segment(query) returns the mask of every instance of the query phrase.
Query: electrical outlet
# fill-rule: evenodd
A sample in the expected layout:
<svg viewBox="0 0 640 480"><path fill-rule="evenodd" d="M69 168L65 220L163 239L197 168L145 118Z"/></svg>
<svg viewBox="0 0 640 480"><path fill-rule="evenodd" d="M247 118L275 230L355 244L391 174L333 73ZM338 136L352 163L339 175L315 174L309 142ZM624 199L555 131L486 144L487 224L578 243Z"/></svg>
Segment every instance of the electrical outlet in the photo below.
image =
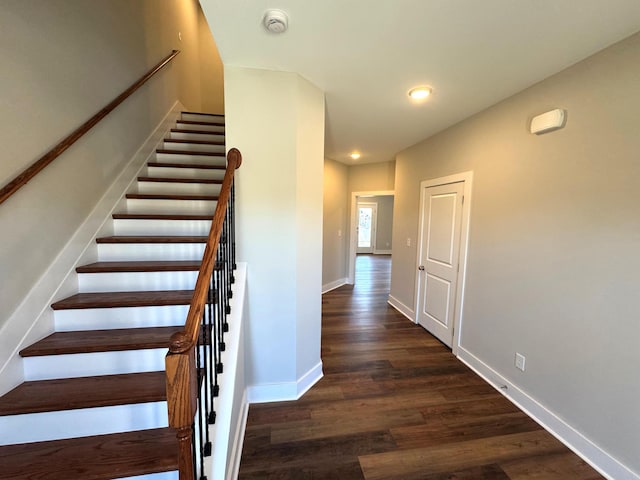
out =
<svg viewBox="0 0 640 480"><path fill-rule="evenodd" d="M411 245L411 238L407 238L407 242L406 243L407 247L410 247Z"/></svg>
<svg viewBox="0 0 640 480"><path fill-rule="evenodd" d="M338 231L338 237L342 237L342 231L340 228Z"/></svg>
<svg viewBox="0 0 640 480"><path fill-rule="evenodd" d="M519 353L515 353L515 367L524 372L525 370L525 360L526 360L525 356Z"/></svg>

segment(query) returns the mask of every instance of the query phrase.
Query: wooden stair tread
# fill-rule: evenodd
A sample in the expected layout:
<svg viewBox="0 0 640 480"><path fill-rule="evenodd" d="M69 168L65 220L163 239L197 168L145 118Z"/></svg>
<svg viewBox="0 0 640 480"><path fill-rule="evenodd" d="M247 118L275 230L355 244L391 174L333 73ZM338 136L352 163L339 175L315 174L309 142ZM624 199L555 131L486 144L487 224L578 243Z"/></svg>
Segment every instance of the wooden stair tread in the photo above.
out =
<svg viewBox="0 0 640 480"><path fill-rule="evenodd" d="M147 194L129 193L125 195L127 199L145 199L172 200L185 200L198 201L202 200L207 201L216 201L220 198L216 195L190 194Z"/></svg>
<svg viewBox="0 0 640 480"><path fill-rule="evenodd" d="M212 221L212 215L186 214L155 214L133 213L118 213L111 216L115 219L123 219L146 220L197 220Z"/></svg>
<svg viewBox="0 0 640 480"><path fill-rule="evenodd" d="M105 237L96 238L96 243L166 243L206 243L208 237L204 236L109 236Z"/></svg>
<svg viewBox="0 0 640 480"><path fill-rule="evenodd" d="M163 141L166 143L190 144L202 145L221 146L225 145L225 141L215 141L197 140L177 139L169 138L165 138Z"/></svg>
<svg viewBox="0 0 640 480"><path fill-rule="evenodd" d="M104 480L177 470L178 466L176 437L174 431L169 428L155 429L96 436L5 446L0 447L0 479L25 480Z"/></svg>
<svg viewBox="0 0 640 480"><path fill-rule="evenodd" d="M54 310L73 309L104 308L137 307L152 306L185 305L189 305L193 294L193 290L172 290L164 291L160 290L158 291L103 292L95 293L79 293L66 298L51 305Z"/></svg>
<svg viewBox="0 0 640 480"><path fill-rule="evenodd" d="M224 182L220 179L194 178L165 177L159 177L141 176L136 179L140 182L177 183L202 184L213 184L220 185Z"/></svg>
<svg viewBox="0 0 640 480"><path fill-rule="evenodd" d="M37 413L109 406L133 404L162 401L166 400L166 375L164 371L151 372L46 380L24 382L0 398L0 415L11 415Z"/></svg>
<svg viewBox="0 0 640 480"><path fill-rule="evenodd" d="M225 118L225 114L209 113L201 112L185 111L181 111L181 114L190 114L195 115L210 116L214 117Z"/></svg>
<svg viewBox="0 0 640 480"><path fill-rule="evenodd" d="M172 271L199 271L201 263L201 261L183 260L185 261L124 261L102 262L97 262L81 266L76 268L76 273L94 273L117 272L149 272Z"/></svg>
<svg viewBox="0 0 640 480"><path fill-rule="evenodd" d="M220 126L222 127L226 126L224 121L206 122L202 121L184 120L177 120L176 122L177 124L194 125L216 126Z"/></svg>
<svg viewBox="0 0 640 480"><path fill-rule="evenodd" d="M214 135L219 135L224 136L224 132L217 132L202 130L197 130L178 128L172 128L170 131L173 133L188 134L193 134Z"/></svg>
<svg viewBox="0 0 640 480"><path fill-rule="evenodd" d="M195 151L181 150L161 149L157 149L155 153L164 154L187 155L201 156L224 157L227 155L223 152L211 152Z"/></svg>
<svg viewBox="0 0 640 480"><path fill-rule="evenodd" d="M24 349L20 352L20 356L25 357L114 351L139 350L158 348L168 348L171 335L182 330L183 326L169 326L167 327L133 328L125 329L56 332Z"/></svg>
<svg viewBox="0 0 640 480"><path fill-rule="evenodd" d="M225 170L226 168L225 166L217 165L190 164L184 163L157 162L156 162L148 162L147 165L151 167L159 167L180 168L203 169Z"/></svg>

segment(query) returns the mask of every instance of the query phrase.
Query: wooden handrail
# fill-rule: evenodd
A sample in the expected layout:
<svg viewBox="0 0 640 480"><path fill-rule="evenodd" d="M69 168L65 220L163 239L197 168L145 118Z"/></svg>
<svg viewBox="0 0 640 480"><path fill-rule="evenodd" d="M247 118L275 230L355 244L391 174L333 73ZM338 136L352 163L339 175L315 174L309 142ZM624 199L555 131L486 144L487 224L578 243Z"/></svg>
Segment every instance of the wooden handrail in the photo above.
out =
<svg viewBox="0 0 640 480"><path fill-rule="evenodd" d="M172 337L169 348L170 353L184 353L195 346L198 338L200 325L207 294L209 287L209 283L215 262L215 255L221 236L235 170L240 167L242 160L241 152L235 148L231 148L227 155L227 167L215 211L213 217L212 224L203 256L201 266L196 282L192 299L186 321L184 331L175 333Z"/></svg>
<svg viewBox="0 0 640 480"><path fill-rule="evenodd" d="M116 98L79 127L55 146L39 159L17 176L0 190L0 204L1 204L27 183L54 160L64 152L101 120L118 106L179 54L180 50L174 50L167 56Z"/></svg>
<svg viewBox="0 0 640 480"><path fill-rule="evenodd" d="M194 476L193 464L191 460L192 434L192 426L197 409L198 386L195 353L204 311L207 301L212 273L216 262L216 255L223 229L231 192L235 170L242 164L242 157L239 150L232 148L227 155L227 166L204 252L193 295L183 331L175 333L170 340L169 352L165 359L168 417L169 425L177 431L179 455L179 478L192 480Z"/></svg>

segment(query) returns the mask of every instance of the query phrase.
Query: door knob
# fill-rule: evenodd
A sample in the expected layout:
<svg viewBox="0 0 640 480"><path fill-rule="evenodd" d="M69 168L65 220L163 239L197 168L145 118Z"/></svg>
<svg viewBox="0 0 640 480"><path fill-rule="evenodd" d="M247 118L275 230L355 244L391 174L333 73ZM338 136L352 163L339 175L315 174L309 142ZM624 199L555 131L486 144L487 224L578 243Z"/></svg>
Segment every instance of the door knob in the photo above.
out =
<svg viewBox="0 0 640 480"><path fill-rule="evenodd" d="M422 271L426 270L425 269L424 265L420 265L418 268L418 270Z"/></svg>

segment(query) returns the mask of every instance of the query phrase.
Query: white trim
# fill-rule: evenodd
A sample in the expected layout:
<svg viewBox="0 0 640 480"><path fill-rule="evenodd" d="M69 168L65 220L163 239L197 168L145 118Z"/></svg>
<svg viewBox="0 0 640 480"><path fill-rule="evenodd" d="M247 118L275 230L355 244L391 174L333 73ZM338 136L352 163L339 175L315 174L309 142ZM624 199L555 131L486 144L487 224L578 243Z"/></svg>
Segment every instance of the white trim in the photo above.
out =
<svg viewBox="0 0 640 480"><path fill-rule="evenodd" d="M149 157L154 154L157 145L164 137L178 117L183 106L177 101L132 157L126 166L108 189L82 224L76 231L42 276L27 294L0 331L0 395L6 393L23 381L22 362L18 354L23 347L53 332L53 316L49 307L52 302L74 292L77 287L74 269L90 247L94 245L94 239L101 229L139 171Z"/></svg>
<svg viewBox="0 0 640 480"><path fill-rule="evenodd" d="M247 399L250 404L297 400L316 383L323 377L321 361L301 377L298 381L256 385L251 385L247 387Z"/></svg>
<svg viewBox="0 0 640 480"><path fill-rule="evenodd" d="M231 312L228 319L229 329L226 338L226 350L222 354L222 360L224 364L224 371L219 377L220 394L216 401L216 409L218 413L215 424L208 428L213 446L213 454L205 460L205 471L208 477L218 479L229 478L231 473L239 464L248 411L248 407L244 361L245 353L244 331L246 296L247 266L246 262L239 262L235 274L236 281L233 286L233 296L230 300Z"/></svg>
<svg viewBox="0 0 640 480"><path fill-rule="evenodd" d="M424 193L426 188L460 182L464 183L459 257L459 269L457 275L457 286L454 317L454 334L452 344L452 352L456 355L460 346L463 321L464 293L466 282L466 275L469 241L469 234L470 214L472 197L473 171L468 171L424 181L420 182L420 199L419 222L415 280L415 321L417 322L420 309L420 276L417 269L422 257L424 208Z"/></svg>
<svg viewBox="0 0 640 480"><path fill-rule="evenodd" d="M249 409L249 403L247 400L247 391L245 388L242 400L242 410L237 422L233 442L231 448L231 453L229 459L229 463L227 471L226 480L235 480L238 478L242 452L246 428Z"/></svg>
<svg viewBox="0 0 640 480"><path fill-rule="evenodd" d="M414 323L416 323L415 311L410 308L404 304L396 298L389 293L388 300L388 304L390 305L403 315Z"/></svg>
<svg viewBox="0 0 640 480"><path fill-rule="evenodd" d="M322 294L324 294L330 291L340 287L348 283L346 276L345 278L341 278L334 281L328 283L322 286Z"/></svg>
<svg viewBox="0 0 640 480"><path fill-rule="evenodd" d="M350 206L349 243L348 272L347 283L354 284L355 280L355 263L357 246L356 225L356 214L358 199L361 196L395 196L395 190L382 190L380 191L365 191L351 192L351 199Z"/></svg>
<svg viewBox="0 0 640 480"><path fill-rule="evenodd" d="M390 255L392 254L392 250L382 250L374 249L374 250L373 254L378 255Z"/></svg>
<svg viewBox="0 0 640 480"><path fill-rule="evenodd" d="M535 399L509 381L485 363L463 347L459 345L457 357L508 399L600 473L610 480L640 480L640 476L632 471L623 464L599 447L573 427Z"/></svg>

